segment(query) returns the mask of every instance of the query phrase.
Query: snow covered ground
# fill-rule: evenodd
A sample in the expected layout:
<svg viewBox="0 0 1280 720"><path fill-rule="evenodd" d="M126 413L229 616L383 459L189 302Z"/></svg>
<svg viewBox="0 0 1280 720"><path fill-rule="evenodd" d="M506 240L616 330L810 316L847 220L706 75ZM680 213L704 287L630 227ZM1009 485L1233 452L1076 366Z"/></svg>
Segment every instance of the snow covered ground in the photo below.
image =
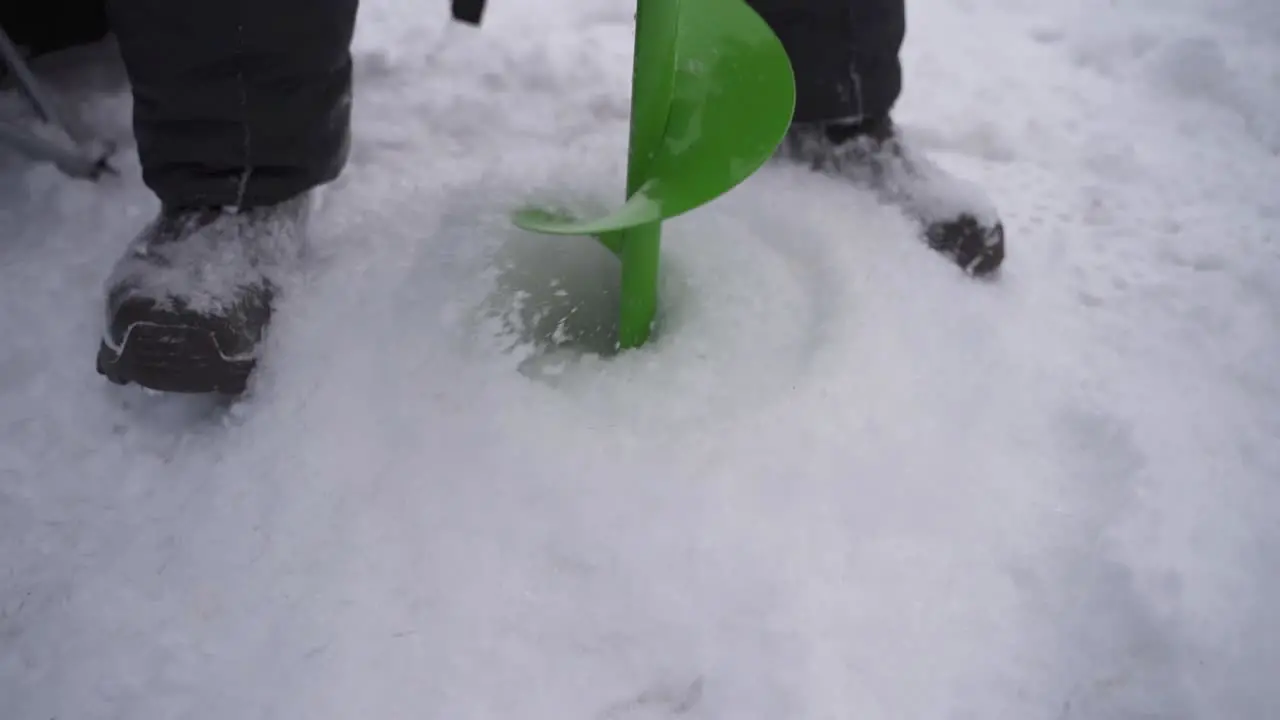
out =
<svg viewBox="0 0 1280 720"><path fill-rule="evenodd" d="M0 716L7 720L332 718L785 719L1262 720L1280 717L1280 364L1280 7L1271 0L911 0L900 121L941 163L984 184L1005 213L1011 256L998 283L974 283L920 245L898 215L826 178L772 166L723 199L668 226L662 333L647 349L595 360L611 310L610 259L587 241L523 236L503 216L532 192L614 202L623 172L632 4L626 0L496 0L481 32L445 22L445 4L367 0L359 24L355 143L349 172L325 194L311 258L282 307L252 394L232 407L111 387L93 372L103 279L115 257L156 208L127 152L123 178L92 187L5 156L0 161ZM41 72L81 89L85 117L127 137L128 101L115 70L71 76L47 62ZM546 340L560 319L570 341L555 349Z"/></svg>

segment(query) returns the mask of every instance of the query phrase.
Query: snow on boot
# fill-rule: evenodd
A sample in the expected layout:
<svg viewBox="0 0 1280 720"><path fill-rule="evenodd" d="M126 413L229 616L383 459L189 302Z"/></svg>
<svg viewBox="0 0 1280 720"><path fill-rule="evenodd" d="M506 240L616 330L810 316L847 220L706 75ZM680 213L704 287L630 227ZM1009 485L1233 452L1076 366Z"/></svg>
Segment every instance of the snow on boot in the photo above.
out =
<svg viewBox="0 0 1280 720"><path fill-rule="evenodd" d="M884 201L898 207L919 223L930 247L951 258L970 275L987 276L1000 267L1005 256L1003 224L988 197L976 186L951 174L914 152L901 141L889 118L853 124L797 125L790 130L779 151L781 157L810 165L813 169L849 179L857 186L870 190Z"/></svg>
<svg viewBox="0 0 1280 720"><path fill-rule="evenodd" d="M256 363L258 346L270 318L273 299L279 288L278 273L301 257L310 201L305 195L277 205L243 209L205 208L166 208L136 237L107 280L106 326L97 360L97 371L116 384L132 383L163 392L241 394Z"/></svg>

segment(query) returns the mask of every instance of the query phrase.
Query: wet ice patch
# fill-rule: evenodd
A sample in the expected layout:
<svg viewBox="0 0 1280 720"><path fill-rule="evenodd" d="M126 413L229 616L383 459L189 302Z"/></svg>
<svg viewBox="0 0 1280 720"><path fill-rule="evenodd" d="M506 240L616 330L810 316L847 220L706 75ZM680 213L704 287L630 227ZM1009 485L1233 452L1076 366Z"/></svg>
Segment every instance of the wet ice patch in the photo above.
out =
<svg viewBox="0 0 1280 720"><path fill-rule="evenodd" d="M727 418L788 391L821 349L826 334L841 332L851 310L849 290L832 266L852 261L844 252L830 255L808 235L796 232L790 218L795 207L769 208L751 200L760 193L778 192L800 178L820 190L815 203L838 201L852 192L840 183L794 174L765 172L744 184L742 193L724 197L696 212L664 223L663 259L660 271L659 305L651 340L641 348L619 352L616 343L620 287L620 261L592 238L544 236L520 231L507 232L492 256L492 290L475 312L497 347L519 361L519 371L565 393L598 413L658 419ZM860 236L870 251L881 233L900 233L882 238L886 246L916 247L910 226L892 211L877 206L873 198L853 196L853 201L872 215ZM638 389L655 386L666 388L662 394L650 394Z"/></svg>
<svg viewBox="0 0 1280 720"><path fill-rule="evenodd" d="M533 233L509 239L494 257L496 288L480 311L499 323L513 350L523 347L523 352L540 356L548 353L566 358L565 353L606 357L617 354L617 319L620 302L620 261L592 238L548 236ZM545 371L552 372L552 366L543 366Z"/></svg>

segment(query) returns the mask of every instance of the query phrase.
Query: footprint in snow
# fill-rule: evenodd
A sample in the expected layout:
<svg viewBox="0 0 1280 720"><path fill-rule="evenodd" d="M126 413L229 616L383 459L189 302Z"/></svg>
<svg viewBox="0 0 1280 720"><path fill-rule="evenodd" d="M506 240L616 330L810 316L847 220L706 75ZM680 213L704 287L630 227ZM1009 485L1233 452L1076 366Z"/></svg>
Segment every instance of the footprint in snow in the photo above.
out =
<svg viewBox="0 0 1280 720"><path fill-rule="evenodd" d="M687 685L666 683L661 683L645 690L634 697L609 706L596 715L597 720L616 720L640 718L654 718L684 715L695 707L701 699L703 691L703 677L698 677Z"/></svg>

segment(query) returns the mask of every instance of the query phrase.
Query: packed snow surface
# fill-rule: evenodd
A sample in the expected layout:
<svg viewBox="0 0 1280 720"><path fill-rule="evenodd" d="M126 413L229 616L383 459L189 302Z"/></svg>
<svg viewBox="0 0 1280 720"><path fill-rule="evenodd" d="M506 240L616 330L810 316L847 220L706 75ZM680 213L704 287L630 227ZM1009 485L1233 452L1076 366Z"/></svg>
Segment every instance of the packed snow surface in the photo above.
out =
<svg viewBox="0 0 1280 720"><path fill-rule="evenodd" d="M616 267L591 240L524 235L506 220L513 207L542 199L603 207L618 201L624 167L633 6L629 0L495 0L481 31L448 22L445 3L366 0L358 27L354 143L348 172L324 193L305 262L293 276L250 393L235 404L113 387L94 373L104 281L115 259L157 208L127 144L120 178L89 185L7 155L0 157L0 709L4 720L499 719L1159 719L1274 720L1280 711L1280 49L1280 7L1271 0L911 0L900 123L920 150L987 189L1007 223L1010 257L999 280L978 283L923 247L901 215L832 179L773 164L719 201L667 225L661 327L652 345L617 357L607 353ZM39 70L98 131L129 142L129 101L118 66L74 69L52 57Z"/></svg>

